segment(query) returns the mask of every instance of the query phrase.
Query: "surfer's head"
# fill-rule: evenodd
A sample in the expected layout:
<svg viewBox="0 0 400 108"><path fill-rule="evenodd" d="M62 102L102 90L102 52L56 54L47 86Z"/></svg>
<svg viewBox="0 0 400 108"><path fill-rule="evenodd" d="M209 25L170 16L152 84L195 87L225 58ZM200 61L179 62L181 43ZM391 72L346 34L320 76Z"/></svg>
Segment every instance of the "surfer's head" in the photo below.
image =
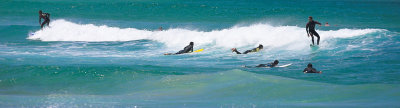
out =
<svg viewBox="0 0 400 108"><path fill-rule="evenodd" d="M310 62L307 66L308 68L312 68L312 64Z"/></svg>
<svg viewBox="0 0 400 108"><path fill-rule="evenodd" d="M190 42L190 45L194 45L194 43L192 42Z"/></svg>
<svg viewBox="0 0 400 108"><path fill-rule="evenodd" d="M259 44L258 48L261 49L263 49L263 45L261 44Z"/></svg>
<svg viewBox="0 0 400 108"><path fill-rule="evenodd" d="M275 59L274 64L278 64L279 62L280 61L276 60Z"/></svg>
<svg viewBox="0 0 400 108"><path fill-rule="evenodd" d="M42 10L39 10L39 14L42 14Z"/></svg>
<svg viewBox="0 0 400 108"><path fill-rule="evenodd" d="M314 20L313 19L312 16L309 16L308 19L310 21Z"/></svg>

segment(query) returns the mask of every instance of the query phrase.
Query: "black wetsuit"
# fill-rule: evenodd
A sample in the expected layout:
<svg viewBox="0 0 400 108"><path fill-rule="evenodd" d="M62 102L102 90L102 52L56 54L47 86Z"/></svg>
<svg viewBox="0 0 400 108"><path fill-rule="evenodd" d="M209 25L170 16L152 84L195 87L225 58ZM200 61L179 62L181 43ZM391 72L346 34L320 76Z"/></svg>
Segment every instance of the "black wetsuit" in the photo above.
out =
<svg viewBox="0 0 400 108"><path fill-rule="evenodd" d="M50 18L50 14L48 13L42 13L39 17L39 23L41 23L41 24L41 28L43 28L46 23L48 27L49 26ZM41 18L45 19L44 20L42 24L41 22Z"/></svg>
<svg viewBox="0 0 400 108"><path fill-rule="evenodd" d="M257 52L261 49L257 48L253 48L252 50L247 50L243 53L238 52L240 51L234 50L234 52L236 52L238 54L246 54L250 52Z"/></svg>
<svg viewBox="0 0 400 108"><path fill-rule="evenodd" d="M303 72L308 73L321 73L318 71L314 68L305 68L303 71Z"/></svg>
<svg viewBox="0 0 400 108"><path fill-rule="evenodd" d="M274 64L272 61L272 63L264 64L260 64L257 66L255 67L274 67L278 64Z"/></svg>
<svg viewBox="0 0 400 108"><path fill-rule="evenodd" d="M309 21L306 25L306 29L307 33L309 33L311 35L312 39L313 46L314 44L314 39L313 35L317 37L318 38L317 41L317 45L319 45L320 38L319 34L315 31L315 25L318 24L322 24L316 21L312 20L313 21Z"/></svg>
<svg viewBox="0 0 400 108"><path fill-rule="evenodd" d="M193 52L193 45L189 45L187 46L182 50L181 50L178 52L174 54L181 54L186 53Z"/></svg>

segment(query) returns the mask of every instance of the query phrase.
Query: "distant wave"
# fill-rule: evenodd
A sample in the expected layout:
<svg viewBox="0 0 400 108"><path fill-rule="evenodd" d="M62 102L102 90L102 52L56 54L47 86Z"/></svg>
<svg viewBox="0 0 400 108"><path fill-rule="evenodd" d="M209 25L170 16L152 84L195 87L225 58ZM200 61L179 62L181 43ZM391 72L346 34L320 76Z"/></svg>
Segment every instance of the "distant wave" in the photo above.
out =
<svg viewBox="0 0 400 108"><path fill-rule="evenodd" d="M305 47L310 43L310 39L307 37L305 28L294 26L273 26L266 24L255 24L248 26L237 26L220 30L215 30L208 32L176 28L160 31L141 30L133 28L126 28L110 27L105 25L101 26L97 26L92 24L78 24L61 19L51 22L50 27L35 32L34 35L29 35L27 39L46 41L86 41L90 42L109 41L127 41L148 39L163 43L169 47L175 47L185 45L192 41L197 45L212 45L216 47L225 47L230 48L234 47L255 46L262 44L265 46L279 47L286 46L287 48L298 49L298 47ZM364 35L370 33L381 31L384 29L339 29L341 30L317 31L321 36L321 41L334 38L346 38Z"/></svg>

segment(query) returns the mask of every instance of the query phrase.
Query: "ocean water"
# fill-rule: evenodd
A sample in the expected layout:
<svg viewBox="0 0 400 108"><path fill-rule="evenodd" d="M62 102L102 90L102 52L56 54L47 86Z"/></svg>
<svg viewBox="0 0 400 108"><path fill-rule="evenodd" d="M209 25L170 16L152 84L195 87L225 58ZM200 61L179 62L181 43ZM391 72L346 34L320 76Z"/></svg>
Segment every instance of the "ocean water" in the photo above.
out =
<svg viewBox="0 0 400 108"><path fill-rule="evenodd" d="M400 107L400 1L393 0L234 0L124 0L0 0L0 107L133 107L137 108L156 107L229 107L257 108L270 107ZM313 16L315 20L322 23L329 22L330 26L315 26L321 37L319 48L310 47L311 39L306 35L305 28L308 16ZM164 56L163 53L172 53L180 50L193 40L195 50L203 48L202 52L178 55ZM280 65L292 63L291 66L283 68L242 68L243 65L253 66L274 61L279 59ZM51 14L51 25L41 30L38 21L38 9ZM257 46L262 43L265 49L260 52L243 55L231 53L230 48L236 48L241 52ZM323 74L305 74L301 71L311 62ZM164 31L157 31L158 27L163 27Z"/></svg>

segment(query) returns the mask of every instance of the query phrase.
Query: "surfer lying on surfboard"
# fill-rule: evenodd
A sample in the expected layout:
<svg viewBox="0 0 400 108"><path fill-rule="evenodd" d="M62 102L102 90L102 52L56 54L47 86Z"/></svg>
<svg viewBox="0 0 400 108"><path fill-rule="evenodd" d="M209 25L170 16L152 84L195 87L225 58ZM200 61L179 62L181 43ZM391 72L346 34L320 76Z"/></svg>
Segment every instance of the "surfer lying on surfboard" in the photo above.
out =
<svg viewBox="0 0 400 108"><path fill-rule="evenodd" d="M194 44L193 42L189 42L191 43L187 46L183 48L185 49L178 51L180 52L174 53L166 53L163 55L172 55L181 54L193 52L193 48Z"/></svg>
<svg viewBox="0 0 400 108"><path fill-rule="evenodd" d="M279 61L278 60L274 60L276 61L270 63L264 64L260 64L256 66L243 66L241 67L250 68L266 68L281 67L287 67L291 65L291 63L289 64L282 65L278 66Z"/></svg>
<svg viewBox="0 0 400 108"><path fill-rule="evenodd" d="M278 60L274 60L276 61L270 63L264 64L260 64L255 67L274 67L278 65L279 61Z"/></svg>
<svg viewBox="0 0 400 108"><path fill-rule="evenodd" d="M262 44L258 44L260 45L256 48L254 48L250 50L248 50L243 53L240 53L239 50L238 52L236 48L233 48L231 49L233 53L234 52L237 54L246 54L250 52L257 52L262 49L263 49L263 45Z"/></svg>
<svg viewBox="0 0 400 108"><path fill-rule="evenodd" d="M306 66L308 67L304 69L303 72L306 73L322 73L322 71L318 71L314 68L313 68L311 63L310 63Z"/></svg>

